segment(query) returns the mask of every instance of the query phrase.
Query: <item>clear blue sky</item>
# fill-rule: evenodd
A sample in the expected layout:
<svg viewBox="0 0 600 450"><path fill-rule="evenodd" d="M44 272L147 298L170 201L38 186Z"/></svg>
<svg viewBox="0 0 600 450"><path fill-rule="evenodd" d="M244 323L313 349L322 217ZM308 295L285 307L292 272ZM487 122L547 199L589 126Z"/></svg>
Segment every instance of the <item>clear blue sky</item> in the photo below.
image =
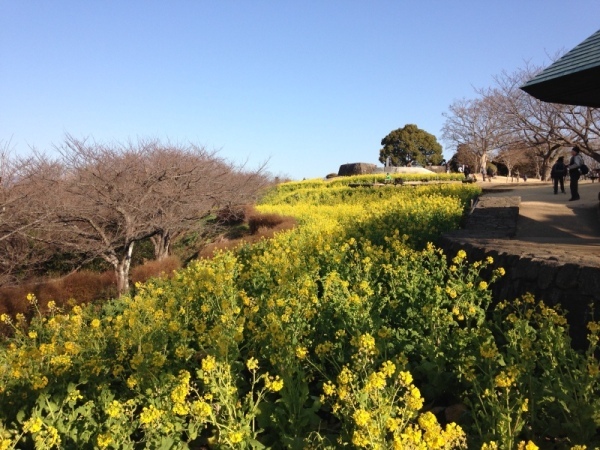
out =
<svg viewBox="0 0 600 450"><path fill-rule="evenodd" d="M174 141L192 141L220 151L222 156L235 161L248 160L252 167L269 158L270 171L297 179L325 176L347 162L377 162L381 139L392 130L411 122L441 138L442 114L455 99L473 96L473 87L489 87L494 75L522 67L525 61L545 65L556 51L569 50L600 28L600 2L596 0L517 0L490 1L276 0L118 1L106 0L52 1L0 0L0 141L9 142L17 153L28 153L32 147L49 151L63 140L65 133L107 141L151 136Z"/></svg>

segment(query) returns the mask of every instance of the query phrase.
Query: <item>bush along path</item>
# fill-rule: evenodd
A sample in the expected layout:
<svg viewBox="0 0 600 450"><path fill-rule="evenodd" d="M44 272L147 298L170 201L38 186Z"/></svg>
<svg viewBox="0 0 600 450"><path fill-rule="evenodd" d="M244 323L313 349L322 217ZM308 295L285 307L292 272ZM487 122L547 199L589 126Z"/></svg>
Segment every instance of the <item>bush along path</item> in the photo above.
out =
<svg viewBox="0 0 600 450"><path fill-rule="evenodd" d="M491 307L490 285L505 272L491 261L469 262L463 252L447 256L427 242L459 224L464 210L478 188L455 185L416 188L382 188L371 192L317 187L271 193L260 211L287 215L292 208L300 226L269 239L194 262L168 280L155 280L136 286L136 294L97 305L77 306L67 312L52 306L49 315L37 314L29 326L22 317L0 317L15 333L0 346L0 449L208 448L289 449L319 448L420 449L484 448L489 449L594 448L600 412L597 348L600 325L589 324L590 349L583 354L571 350L564 315L529 297ZM449 405L461 405L451 422L438 410ZM28 296L32 309L36 312L36 297Z"/></svg>

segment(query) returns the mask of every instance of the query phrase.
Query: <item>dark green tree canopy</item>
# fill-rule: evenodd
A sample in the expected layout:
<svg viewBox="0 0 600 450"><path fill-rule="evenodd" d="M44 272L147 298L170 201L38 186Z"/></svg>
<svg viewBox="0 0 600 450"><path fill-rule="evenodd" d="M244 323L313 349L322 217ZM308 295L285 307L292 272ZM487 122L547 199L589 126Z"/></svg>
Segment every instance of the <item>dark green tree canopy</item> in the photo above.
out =
<svg viewBox="0 0 600 450"><path fill-rule="evenodd" d="M405 166L417 163L424 166L429 165L437 165L443 160L442 151L442 147L438 142L435 136L419 128L413 124L408 124L401 128L397 129L389 133L380 143L383 147L380 151L379 161L385 163L389 155L392 166Z"/></svg>

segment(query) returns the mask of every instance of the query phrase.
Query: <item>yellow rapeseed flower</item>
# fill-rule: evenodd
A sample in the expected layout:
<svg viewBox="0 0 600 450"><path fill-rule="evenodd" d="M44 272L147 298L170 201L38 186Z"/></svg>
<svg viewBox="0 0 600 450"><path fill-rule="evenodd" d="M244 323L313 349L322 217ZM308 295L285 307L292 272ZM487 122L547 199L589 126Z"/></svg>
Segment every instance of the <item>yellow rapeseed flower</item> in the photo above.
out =
<svg viewBox="0 0 600 450"><path fill-rule="evenodd" d="M404 386L408 386L412 384L413 380L413 378L410 372L405 371L401 371L400 373L399 371L398 377L401 382Z"/></svg>
<svg viewBox="0 0 600 450"><path fill-rule="evenodd" d="M100 449L102 449L106 448L110 445L112 444L112 438L110 433L102 433L104 434L99 434L97 438L97 444Z"/></svg>
<svg viewBox="0 0 600 450"><path fill-rule="evenodd" d="M296 347L295 351L297 358L301 359L305 359L308 353L308 351L306 347L300 346L298 347Z"/></svg>
<svg viewBox="0 0 600 450"><path fill-rule="evenodd" d="M144 407L140 415L140 422L143 426L150 425L156 422L162 416L163 412L158 409L153 405L149 407Z"/></svg>
<svg viewBox="0 0 600 450"><path fill-rule="evenodd" d="M25 422L23 427L24 431L32 433L36 433L39 432L42 428L43 424L42 420L38 417L34 418L31 418Z"/></svg>
<svg viewBox="0 0 600 450"><path fill-rule="evenodd" d="M212 411L210 404L209 404L204 401L196 401L192 403L192 410L193 414L197 416L201 419L204 419L210 416Z"/></svg>
<svg viewBox="0 0 600 450"><path fill-rule="evenodd" d="M112 418L116 418L120 416L121 415L123 411L123 407L119 401L115 400L113 400L109 405L106 410L107 415Z"/></svg>
<svg viewBox="0 0 600 450"><path fill-rule="evenodd" d="M537 450L540 448L536 445L531 441L528 441L526 444L524 441L520 441L518 445L518 450Z"/></svg>
<svg viewBox="0 0 600 450"><path fill-rule="evenodd" d="M282 381L278 375L273 378L268 376L265 380L265 385L268 390L272 392L276 392L280 391L283 387L284 386L283 379Z"/></svg>
<svg viewBox="0 0 600 450"><path fill-rule="evenodd" d="M323 386L323 391L326 396L331 396L335 394L336 388L334 384L329 381L327 381Z"/></svg>
<svg viewBox="0 0 600 450"><path fill-rule="evenodd" d="M409 390L409 394L406 399L406 403L409 409L416 411L420 410L423 407L424 401L422 397L418 388L412 385Z"/></svg>
<svg viewBox="0 0 600 450"><path fill-rule="evenodd" d="M510 387L513 383L514 379L509 376L506 372L501 372L500 374L495 377L495 386L498 387L502 388L506 388Z"/></svg>
<svg viewBox="0 0 600 450"><path fill-rule="evenodd" d="M385 361L382 365L381 371L386 377L390 377L393 376L396 370L396 367L394 363L390 361Z"/></svg>
<svg viewBox="0 0 600 450"><path fill-rule="evenodd" d="M216 367L216 360L213 356L209 355L202 360L201 366L203 371L209 372L213 371Z"/></svg>
<svg viewBox="0 0 600 450"><path fill-rule="evenodd" d="M257 370L259 366L258 361L256 358L252 357L247 360L246 365L248 369L249 370L253 371Z"/></svg>
<svg viewBox="0 0 600 450"><path fill-rule="evenodd" d="M362 409L359 409L354 412L353 417L354 420L357 426L361 427L365 427L370 423L371 419L370 413L369 412Z"/></svg>
<svg viewBox="0 0 600 450"><path fill-rule="evenodd" d="M231 434L229 437L230 442L233 443L240 443L243 441L244 435L241 431L237 431L232 433Z"/></svg>

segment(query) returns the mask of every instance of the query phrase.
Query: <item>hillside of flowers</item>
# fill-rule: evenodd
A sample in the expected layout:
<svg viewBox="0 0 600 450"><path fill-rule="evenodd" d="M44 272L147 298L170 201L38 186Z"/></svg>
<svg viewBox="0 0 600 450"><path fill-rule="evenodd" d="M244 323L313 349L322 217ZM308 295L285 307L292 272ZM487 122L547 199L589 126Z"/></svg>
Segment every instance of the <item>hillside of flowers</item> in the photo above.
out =
<svg viewBox="0 0 600 450"><path fill-rule="evenodd" d="M1 316L3 323L13 331L0 345L0 449L340 449L478 449L595 448L600 422L600 373L597 355L600 324L589 324L590 349L582 354L571 349L565 315L529 297L492 304L490 284L506 273L491 260L468 261L464 252L446 256L431 243L443 232L459 227L466 208L480 192L478 187L457 183L357 188L311 181L278 185L257 207L261 212L296 216L299 227L264 241L195 261L168 280L156 279L135 287L135 293L115 300L60 310L50 303L48 313L39 311L35 296L28 296L34 318Z"/></svg>

